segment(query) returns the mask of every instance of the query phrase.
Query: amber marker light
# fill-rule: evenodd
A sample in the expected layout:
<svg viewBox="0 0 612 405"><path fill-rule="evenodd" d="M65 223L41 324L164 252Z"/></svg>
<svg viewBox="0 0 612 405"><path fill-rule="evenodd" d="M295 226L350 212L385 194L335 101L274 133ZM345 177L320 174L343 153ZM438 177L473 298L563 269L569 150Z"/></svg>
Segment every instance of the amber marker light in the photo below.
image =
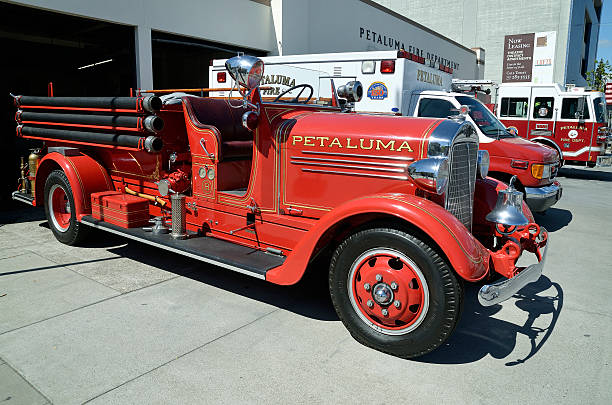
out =
<svg viewBox="0 0 612 405"><path fill-rule="evenodd" d="M537 179L542 179L544 170L544 165L540 164L533 164L531 170L532 176Z"/></svg>

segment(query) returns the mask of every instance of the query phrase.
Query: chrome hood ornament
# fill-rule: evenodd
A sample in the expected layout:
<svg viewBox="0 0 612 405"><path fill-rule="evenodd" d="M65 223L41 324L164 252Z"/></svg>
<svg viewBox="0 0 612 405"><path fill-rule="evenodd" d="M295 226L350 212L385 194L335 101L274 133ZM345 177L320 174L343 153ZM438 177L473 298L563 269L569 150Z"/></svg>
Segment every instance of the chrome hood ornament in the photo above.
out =
<svg viewBox="0 0 612 405"><path fill-rule="evenodd" d="M510 227L513 226L526 226L529 222L522 211L523 193L517 190L513 185L517 177L513 176L510 181L507 190L501 190L498 194L496 205L494 209L490 213L486 215L486 220L498 224Z"/></svg>

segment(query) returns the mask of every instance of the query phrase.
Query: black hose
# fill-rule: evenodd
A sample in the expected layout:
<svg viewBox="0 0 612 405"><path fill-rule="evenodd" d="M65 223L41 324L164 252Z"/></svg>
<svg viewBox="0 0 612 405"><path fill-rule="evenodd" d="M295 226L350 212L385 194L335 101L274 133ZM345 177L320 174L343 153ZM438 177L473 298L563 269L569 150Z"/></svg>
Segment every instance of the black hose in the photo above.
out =
<svg viewBox="0 0 612 405"><path fill-rule="evenodd" d="M116 109L132 110L135 112L143 111L154 112L160 110L162 106L162 102L160 98L156 96L151 95L142 97L50 97L28 96L15 96L15 103L18 107L23 106L41 106L73 108L93 108Z"/></svg>
<svg viewBox="0 0 612 405"><path fill-rule="evenodd" d="M74 124L91 125L107 126L131 128L138 128L140 119L142 127L151 132L156 132L162 130L164 124L162 118L157 116L140 117L136 116L116 116L77 114L67 114L40 112L32 112L19 110L16 115L17 121L20 123L26 121L36 122L41 124L45 122Z"/></svg>
<svg viewBox="0 0 612 405"><path fill-rule="evenodd" d="M153 153L160 150L163 144L160 138L151 136L146 138L140 136L102 133L74 131L33 127L27 126L18 126L17 129L18 134L38 138L43 138L99 144L138 148L146 148Z"/></svg>

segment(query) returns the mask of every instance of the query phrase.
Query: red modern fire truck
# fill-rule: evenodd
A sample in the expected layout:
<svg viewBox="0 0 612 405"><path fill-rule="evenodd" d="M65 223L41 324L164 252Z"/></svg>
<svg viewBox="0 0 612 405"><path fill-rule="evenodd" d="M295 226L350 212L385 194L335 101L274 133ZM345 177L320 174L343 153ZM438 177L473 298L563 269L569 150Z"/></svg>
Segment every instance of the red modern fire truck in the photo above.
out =
<svg viewBox="0 0 612 405"><path fill-rule="evenodd" d="M609 166L612 162L612 156L605 154L609 135L607 123L607 109L604 94L596 91L587 91L583 88L570 87L566 89L555 83L549 84L515 83L498 85L495 113L507 128L522 137L554 147L566 162L582 163L594 168L596 164Z"/></svg>
<svg viewBox="0 0 612 405"><path fill-rule="evenodd" d="M295 67L325 72L339 84L358 79L367 87L364 97L355 104L356 111L420 117L444 118L458 114L462 106L467 106L466 120L474 125L480 142L480 148L489 152L490 160L490 176L506 182L513 176L517 176L517 188L523 192L527 203L533 212L544 212L561 198L562 188L556 177L560 164L559 155L555 149L525 140L507 131L500 121L477 99L461 92L453 91L452 68L434 64L422 57L403 51L361 52L279 56L262 58L266 64L267 70L263 84L269 87L262 95L275 96L294 82ZM224 60L214 60L210 70L209 81L213 87L227 86ZM226 96L228 92L214 92L216 96Z"/></svg>
<svg viewBox="0 0 612 405"><path fill-rule="evenodd" d="M459 120L354 114L350 106L363 95L360 83L352 82L336 88L332 79L320 77L313 83L298 82L272 100L261 99L264 62L251 56L239 56L227 61L227 70L236 79L242 100L170 95L162 98L142 91L137 97L91 98L15 96L17 136L45 141L41 149L30 154L29 167L24 161L20 186L12 197L35 206L44 206L50 229L61 243L76 244L92 229L106 231L182 255L282 285L297 283L307 270L327 276L334 307L345 326L360 343L405 358L426 354L444 342L457 324L463 301L463 281L485 281L477 296L482 305L497 305L540 276L549 247L547 231L536 224L519 191L487 176L486 151L478 151L478 137L472 124ZM525 250L535 254L537 262L525 268L515 264Z"/></svg>

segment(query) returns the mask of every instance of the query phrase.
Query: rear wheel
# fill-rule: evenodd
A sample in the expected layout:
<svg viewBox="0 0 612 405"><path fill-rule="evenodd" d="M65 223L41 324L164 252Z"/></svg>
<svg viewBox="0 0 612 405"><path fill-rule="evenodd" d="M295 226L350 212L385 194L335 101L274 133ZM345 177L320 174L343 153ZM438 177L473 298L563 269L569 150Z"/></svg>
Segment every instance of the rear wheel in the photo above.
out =
<svg viewBox="0 0 612 405"><path fill-rule="evenodd" d="M74 208L74 199L69 182L63 171L59 170L54 170L47 178L44 189L45 212L50 227L55 237L61 242L70 245L76 244L82 240L85 235L85 230L77 220Z"/></svg>
<svg viewBox="0 0 612 405"><path fill-rule="evenodd" d="M381 351L404 358L421 356L435 349L449 337L459 320L463 298L461 285L445 261L429 246L419 239L405 232L387 228L375 228L359 232L346 239L336 250L331 261L329 280L332 301L339 316L353 337L361 343Z"/></svg>

